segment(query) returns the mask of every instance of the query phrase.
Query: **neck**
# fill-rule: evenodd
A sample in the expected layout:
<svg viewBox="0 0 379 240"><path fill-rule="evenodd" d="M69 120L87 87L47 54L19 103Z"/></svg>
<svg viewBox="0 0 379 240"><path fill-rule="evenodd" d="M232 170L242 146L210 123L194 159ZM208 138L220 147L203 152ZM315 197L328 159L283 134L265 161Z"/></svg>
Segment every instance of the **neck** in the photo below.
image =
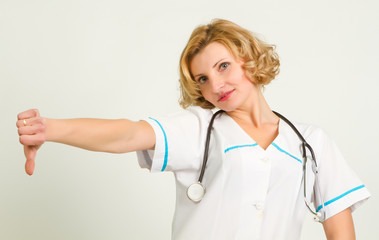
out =
<svg viewBox="0 0 379 240"><path fill-rule="evenodd" d="M261 90L259 86L254 86L252 92L244 104L238 108L228 113L228 115L234 119L235 121L248 124L252 124L253 126L258 128L264 124L270 123L277 124L279 119L272 111L266 101Z"/></svg>

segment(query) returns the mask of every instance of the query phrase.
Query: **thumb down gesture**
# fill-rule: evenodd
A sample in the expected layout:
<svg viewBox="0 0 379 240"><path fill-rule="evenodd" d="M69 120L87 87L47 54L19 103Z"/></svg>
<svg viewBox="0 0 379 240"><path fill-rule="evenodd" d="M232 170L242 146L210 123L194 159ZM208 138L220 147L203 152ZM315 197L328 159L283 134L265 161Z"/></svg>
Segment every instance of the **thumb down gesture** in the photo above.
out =
<svg viewBox="0 0 379 240"><path fill-rule="evenodd" d="M35 165L35 159L37 151L40 147L46 140L46 126L45 119L40 116L39 111L35 109L32 109L18 114L18 119L16 125L18 129L19 139L20 143L24 146L24 154L26 158L25 170L28 175L32 175L34 171Z"/></svg>

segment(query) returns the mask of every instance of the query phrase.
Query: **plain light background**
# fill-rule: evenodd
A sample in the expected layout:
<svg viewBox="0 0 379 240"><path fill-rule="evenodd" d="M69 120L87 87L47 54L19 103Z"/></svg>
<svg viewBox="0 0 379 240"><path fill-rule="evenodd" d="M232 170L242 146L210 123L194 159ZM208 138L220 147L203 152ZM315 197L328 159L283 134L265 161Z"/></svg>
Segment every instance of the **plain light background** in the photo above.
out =
<svg viewBox="0 0 379 240"><path fill-rule="evenodd" d="M39 240L170 239L171 221L175 204L175 189L173 175L168 173L152 174L139 168L135 153L116 155L92 152L53 143L46 143L38 152L35 173L31 178L24 171L24 157L15 126L17 113L32 108L38 108L43 116L54 118L94 117L99 118L126 118L137 120L150 116L160 116L179 111L178 98L178 62L181 52L194 28L215 18L228 19L256 33L268 42L276 45L281 61L281 72L276 80L266 87L265 95L271 107L294 121L313 123L324 128L337 143L349 163L372 193L373 197L353 213L358 239L377 239L379 232L377 222L378 208L379 115L378 111L379 97L378 68L379 44L379 5L377 1L320 0L316 1L205 1L201 0L185 1L164 0L158 1L86 0L0 0L0 107L1 111L0 138L0 240ZM308 215L301 237L308 240L325 239L321 225L314 223Z"/></svg>

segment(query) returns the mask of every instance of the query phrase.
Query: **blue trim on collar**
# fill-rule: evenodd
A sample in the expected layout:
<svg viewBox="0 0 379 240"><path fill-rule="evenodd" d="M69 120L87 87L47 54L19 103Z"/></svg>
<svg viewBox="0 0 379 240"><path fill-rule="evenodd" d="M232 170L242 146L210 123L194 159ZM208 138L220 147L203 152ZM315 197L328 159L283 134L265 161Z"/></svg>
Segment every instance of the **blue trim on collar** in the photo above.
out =
<svg viewBox="0 0 379 240"><path fill-rule="evenodd" d="M156 119L149 117L149 119L151 119L155 121L160 127L163 133L165 142L165 150L164 161L161 171L163 172L165 169L167 165L168 154L168 150L167 137L165 132L161 124Z"/></svg>
<svg viewBox="0 0 379 240"><path fill-rule="evenodd" d="M292 155L286 151L282 149L276 144L273 142L270 144L272 145L280 151L286 154L295 159L301 163L303 162L298 158Z"/></svg>
<svg viewBox="0 0 379 240"><path fill-rule="evenodd" d="M237 148L248 147L253 147L259 145L256 143L254 144L239 145L238 145L231 147L228 148L224 150L224 154L225 153L229 151Z"/></svg>
<svg viewBox="0 0 379 240"><path fill-rule="evenodd" d="M326 206L345 196L349 194L350 193L365 187L365 185L361 185L359 186L354 188L334 198L324 203L324 206ZM317 212L323 208L323 206L321 205L316 209L316 213Z"/></svg>

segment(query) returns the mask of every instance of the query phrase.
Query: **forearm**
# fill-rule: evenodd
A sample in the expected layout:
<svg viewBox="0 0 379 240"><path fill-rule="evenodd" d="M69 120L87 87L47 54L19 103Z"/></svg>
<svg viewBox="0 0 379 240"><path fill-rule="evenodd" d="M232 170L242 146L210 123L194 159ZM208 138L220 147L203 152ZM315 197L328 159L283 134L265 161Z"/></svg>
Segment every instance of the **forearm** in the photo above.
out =
<svg viewBox="0 0 379 240"><path fill-rule="evenodd" d="M120 153L150 149L154 149L155 145L155 134L153 128L145 121L134 122L126 119L113 120L97 119L50 119L41 117L37 109L31 109L18 114L16 124L18 131L20 144L24 145L24 153L27 160L25 166L26 174L33 175L35 164L35 157L38 149L47 141L61 143L89 150L116 153Z"/></svg>
<svg viewBox="0 0 379 240"><path fill-rule="evenodd" d="M133 149L128 149L127 146L133 133L133 126L137 123L126 119L111 120L101 119L90 119L86 118L76 119L51 119L45 118L46 124L46 141L61 143L89 150L94 151L108 152L117 153L126 152Z"/></svg>

